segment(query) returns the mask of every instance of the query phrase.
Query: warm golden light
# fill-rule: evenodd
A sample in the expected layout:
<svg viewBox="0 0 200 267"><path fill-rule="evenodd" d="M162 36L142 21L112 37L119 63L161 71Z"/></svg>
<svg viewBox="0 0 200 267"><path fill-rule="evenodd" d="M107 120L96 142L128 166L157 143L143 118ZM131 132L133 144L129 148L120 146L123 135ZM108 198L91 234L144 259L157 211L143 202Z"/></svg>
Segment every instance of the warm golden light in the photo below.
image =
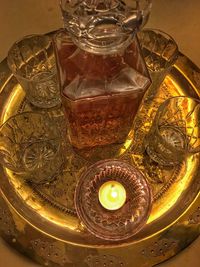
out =
<svg viewBox="0 0 200 267"><path fill-rule="evenodd" d="M126 191L122 184L116 181L108 181L101 186L99 192L99 200L101 204L105 209L110 210L117 210L119 209L125 204L126 200Z"/></svg>

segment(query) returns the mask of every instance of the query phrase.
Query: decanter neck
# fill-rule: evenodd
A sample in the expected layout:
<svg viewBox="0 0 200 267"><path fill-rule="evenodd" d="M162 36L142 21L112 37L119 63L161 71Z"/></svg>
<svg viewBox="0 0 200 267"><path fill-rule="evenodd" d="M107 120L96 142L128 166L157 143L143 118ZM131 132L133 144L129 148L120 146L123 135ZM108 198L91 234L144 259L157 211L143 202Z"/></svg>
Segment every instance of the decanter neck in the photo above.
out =
<svg viewBox="0 0 200 267"><path fill-rule="evenodd" d="M151 5L151 0L133 0L129 1L113 0L72 0L61 0L61 6L65 27L71 37L77 46L86 51L97 54L109 54L118 52L118 51L126 48L131 42L136 33L147 21Z"/></svg>
<svg viewBox="0 0 200 267"><path fill-rule="evenodd" d="M94 54L104 55L115 54L124 51L132 42L135 35L133 34L131 35L117 36L109 37L111 38L99 36L101 37L92 39L81 39L74 37L76 36L71 35L73 42L81 49Z"/></svg>

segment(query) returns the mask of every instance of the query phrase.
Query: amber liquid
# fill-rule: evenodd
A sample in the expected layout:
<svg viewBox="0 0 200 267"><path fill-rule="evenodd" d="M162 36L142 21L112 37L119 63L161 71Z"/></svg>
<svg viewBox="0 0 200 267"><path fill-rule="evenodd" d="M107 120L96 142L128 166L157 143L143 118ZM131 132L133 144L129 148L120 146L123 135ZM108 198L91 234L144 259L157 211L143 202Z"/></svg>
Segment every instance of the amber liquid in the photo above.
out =
<svg viewBox="0 0 200 267"><path fill-rule="evenodd" d="M106 56L91 54L79 49L72 44L71 45L67 44L58 51L59 62L59 66L58 66L62 76L61 85L62 102L65 109L68 127L69 138L73 146L79 149L116 143L123 143L125 140L132 127L134 118L136 114L145 91L123 92L124 91L115 93L111 92L98 93L98 95L92 96L94 90L98 90L98 83L101 81L106 81L106 83L111 83L114 77L127 65L136 68L142 68L143 66L132 60L135 52L134 44L128 48L123 55L110 55ZM87 95L87 89L84 97L85 91L83 91L83 97L76 99L72 92L67 91L64 89L78 77L80 81L86 81L90 84L94 84L96 87L91 93L91 95Z"/></svg>

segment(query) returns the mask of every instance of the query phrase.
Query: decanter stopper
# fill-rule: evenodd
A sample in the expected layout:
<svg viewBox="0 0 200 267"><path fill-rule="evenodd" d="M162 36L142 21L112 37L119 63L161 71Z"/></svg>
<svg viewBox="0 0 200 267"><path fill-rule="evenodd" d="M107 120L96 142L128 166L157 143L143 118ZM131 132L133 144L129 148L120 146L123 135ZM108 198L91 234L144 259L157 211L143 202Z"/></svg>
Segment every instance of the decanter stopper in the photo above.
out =
<svg viewBox="0 0 200 267"><path fill-rule="evenodd" d="M108 45L110 54L111 50L114 52L122 46L130 43L130 35L134 35L138 30L142 28L147 21L151 8L151 0L129 0L125 1L117 0L61 0L61 6L65 27L76 43L78 45L83 49L95 53L108 53Z"/></svg>

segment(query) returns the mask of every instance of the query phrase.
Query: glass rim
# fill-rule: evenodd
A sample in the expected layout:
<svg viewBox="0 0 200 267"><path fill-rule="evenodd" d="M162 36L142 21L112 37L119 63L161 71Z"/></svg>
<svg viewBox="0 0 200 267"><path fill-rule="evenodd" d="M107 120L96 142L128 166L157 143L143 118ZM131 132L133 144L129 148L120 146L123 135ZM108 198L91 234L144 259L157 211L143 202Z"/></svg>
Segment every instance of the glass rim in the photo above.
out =
<svg viewBox="0 0 200 267"><path fill-rule="evenodd" d="M173 41L176 46L178 47L177 43L174 38L173 38L171 34L167 33L161 29L157 28L145 27L141 30L141 33L145 31L147 32L147 31L151 32L160 33L161 35L169 37L169 39Z"/></svg>
<svg viewBox="0 0 200 267"><path fill-rule="evenodd" d="M157 28L153 28L147 27L148 28L143 28L138 34L138 36L144 32L152 32L156 34L159 34L165 38L167 37L168 39L172 41L175 48L175 51L174 52L171 60L169 60L167 65L166 68L168 68L173 65L176 61L179 55L179 48L177 43L173 37L169 34L162 30ZM156 71L152 71L156 73L158 71L154 70ZM142 45L141 45L141 49L142 49ZM140 43L141 44L141 41Z"/></svg>
<svg viewBox="0 0 200 267"><path fill-rule="evenodd" d="M7 63L7 64L11 72L16 78L30 82L29 81L31 80L33 82L30 78L24 77L24 76L19 74L18 72L14 70L10 61L12 57L12 52L15 47L19 44L26 40L30 40L35 38L38 37L42 39L40 40L47 40L49 44L53 46L53 42L51 37L47 34L36 34L38 33L34 34L26 35L22 37L13 43L11 47L9 49L7 53L7 59L6 57ZM45 78L42 78L41 80L42 82L45 81L49 80L49 77L51 77L56 74L54 73L52 73L52 74ZM55 68L56 70L56 66L52 66L51 70L52 69ZM27 61L25 65L29 65Z"/></svg>
<svg viewBox="0 0 200 267"><path fill-rule="evenodd" d="M23 112L18 114L14 114L14 115L10 117L5 121L1 124L0 125L0 133L2 129L7 123L8 123L14 119L21 116L26 115L30 116L33 115L38 115L43 118L45 118L45 120L47 120L51 122L52 122L52 126L54 124L53 121L50 116L46 113L37 112L33 111L25 111L27 112ZM57 128L58 136L59 138L59 131ZM54 139L56 139L55 137Z"/></svg>

